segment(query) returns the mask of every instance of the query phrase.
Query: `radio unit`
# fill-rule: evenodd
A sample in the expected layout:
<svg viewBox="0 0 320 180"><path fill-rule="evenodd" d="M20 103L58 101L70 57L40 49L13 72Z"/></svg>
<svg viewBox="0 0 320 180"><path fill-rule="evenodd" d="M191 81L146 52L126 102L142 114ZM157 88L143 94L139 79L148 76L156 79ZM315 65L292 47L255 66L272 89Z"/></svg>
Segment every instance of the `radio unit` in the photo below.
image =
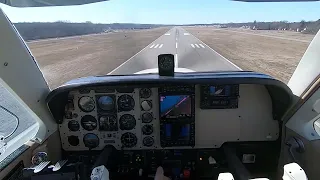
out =
<svg viewBox="0 0 320 180"><path fill-rule="evenodd" d="M201 90L200 104L200 108L203 109L231 109L238 108L239 87L239 85L201 85L200 92Z"/></svg>

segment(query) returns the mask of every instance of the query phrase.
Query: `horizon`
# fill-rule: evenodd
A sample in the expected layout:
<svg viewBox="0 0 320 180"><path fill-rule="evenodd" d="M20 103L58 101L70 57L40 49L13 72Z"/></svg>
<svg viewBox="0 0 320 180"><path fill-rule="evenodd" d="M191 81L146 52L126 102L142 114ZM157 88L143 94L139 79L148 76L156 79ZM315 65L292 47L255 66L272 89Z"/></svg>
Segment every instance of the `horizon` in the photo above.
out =
<svg viewBox="0 0 320 180"><path fill-rule="evenodd" d="M178 26L183 25L181 26L194 25L214 25L231 24L233 23L236 24L252 23L255 21L245 22L236 22L218 23L208 23L188 24L161 24L143 23L136 23L126 22L116 23L118 22L110 23L96 23L87 21L81 22L75 22L59 20L58 21L50 22L35 22L37 21L31 22L13 22L14 24L19 23L75 23L73 24L80 23L78 24L85 23L100 24L104 25L105 24L132 24L149 25L155 25L172 26ZM266 21L256 21L256 23L266 23L279 22L296 23L300 23L301 21L310 22L315 22L319 20L320 20L320 18L315 20L310 20L292 21L292 22L284 20Z"/></svg>
<svg viewBox="0 0 320 180"><path fill-rule="evenodd" d="M176 0L172 2L169 0L156 1L140 0L135 0L134 3L130 0L113 0L83 5L71 6L20 8L11 7L0 3L0 8L5 12L12 22L16 23L31 22L52 22L63 21L75 23L80 23L89 21L95 24L129 23L138 24L184 25L195 24L215 24L238 23L246 23L255 21L260 22L273 22L286 21L290 22L313 21L320 19L319 11L320 7L320 2L273 2L253 3L224 0L200 0L196 2L187 0Z"/></svg>

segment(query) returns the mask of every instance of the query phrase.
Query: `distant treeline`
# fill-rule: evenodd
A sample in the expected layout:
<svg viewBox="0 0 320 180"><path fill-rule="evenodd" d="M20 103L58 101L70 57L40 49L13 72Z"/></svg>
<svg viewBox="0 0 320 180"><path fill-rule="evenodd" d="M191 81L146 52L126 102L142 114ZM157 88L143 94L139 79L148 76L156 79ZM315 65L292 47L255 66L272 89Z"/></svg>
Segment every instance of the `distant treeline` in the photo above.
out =
<svg viewBox="0 0 320 180"><path fill-rule="evenodd" d="M215 24L210 24L212 25L221 26L219 27L225 28L229 27L230 28L240 28L240 27L253 29L258 30L287 30L300 32L304 33L315 34L319 31L320 27L320 19L316 21L305 21L303 20L299 22L278 21L270 22L256 22L258 21L243 23L235 23ZM209 24L196 24L199 25L205 25L207 26Z"/></svg>
<svg viewBox="0 0 320 180"><path fill-rule="evenodd" d="M58 22L49 23L37 22L30 23L16 23L14 24L25 41L30 40L50 38L53 38L71 36L91 34L97 33L108 32L116 30L141 29L148 29L162 26L163 25L141 24L120 23L108 24L95 24L90 22L80 23Z"/></svg>
<svg viewBox="0 0 320 180"><path fill-rule="evenodd" d="M226 24L227 26L234 27L241 27L246 26L252 28L250 29L265 30L288 30L306 33L315 34L319 31L320 27L320 19L316 21L311 21L291 22L286 21L272 22L257 22L255 21L251 23L230 23Z"/></svg>
<svg viewBox="0 0 320 180"><path fill-rule="evenodd" d="M73 23L60 21L51 23L45 22L19 23L14 24L22 36L26 41L31 40L72 36L91 34L98 33L108 32L117 30L140 29L149 29L164 26L166 25L144 24L123 23L103 24L95 24L90 22L78 23ZM254 21L255 22L239 23L233 23L219 24L215 23L211 24L190 24L187 26L197 26L202 25L206 26L211 25L222 27L240 28L240 27L253 29L260 30L287 30L296 31L304 33L316 34L320 28L320 19L316 21L287 22L289 21L260 22Z"/></svg>

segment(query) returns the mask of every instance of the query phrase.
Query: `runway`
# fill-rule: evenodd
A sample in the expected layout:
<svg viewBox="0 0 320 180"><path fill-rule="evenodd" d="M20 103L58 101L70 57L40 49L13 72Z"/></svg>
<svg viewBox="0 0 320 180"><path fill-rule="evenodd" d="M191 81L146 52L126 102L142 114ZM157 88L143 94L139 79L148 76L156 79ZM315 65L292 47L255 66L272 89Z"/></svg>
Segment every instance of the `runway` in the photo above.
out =
<svg viewBox="0 0 320 180"><path fill-rule="evenodd" d="M199 72L204 71L239 71L243 70L222 56L200 40L185 30L181 27L174 27L154 41L132 57L116 68L107 75L116 75L133 74L140 71L147 69L157 68L157 58L159 54L175 54L175 68L184 68Z"/></svg>

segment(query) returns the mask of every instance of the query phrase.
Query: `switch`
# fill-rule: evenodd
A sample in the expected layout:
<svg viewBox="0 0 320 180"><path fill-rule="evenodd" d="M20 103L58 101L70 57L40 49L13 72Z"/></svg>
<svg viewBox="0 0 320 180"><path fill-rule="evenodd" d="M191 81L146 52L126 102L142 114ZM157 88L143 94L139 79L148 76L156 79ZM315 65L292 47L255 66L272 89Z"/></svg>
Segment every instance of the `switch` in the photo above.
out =
<svg viewBox="0 0 320 180"><path fill-rule="evenodd" d="M215 159L214 159L211 155L208 159L209 164L212 165L216 164L217 163Z"/></svg>
<svg viewBox="0 0 320 180"><path fill-rule="evenodd" d="M187 179L190 178L190 170L186 169L184 170L183 171L183 177Z"/></svg>

